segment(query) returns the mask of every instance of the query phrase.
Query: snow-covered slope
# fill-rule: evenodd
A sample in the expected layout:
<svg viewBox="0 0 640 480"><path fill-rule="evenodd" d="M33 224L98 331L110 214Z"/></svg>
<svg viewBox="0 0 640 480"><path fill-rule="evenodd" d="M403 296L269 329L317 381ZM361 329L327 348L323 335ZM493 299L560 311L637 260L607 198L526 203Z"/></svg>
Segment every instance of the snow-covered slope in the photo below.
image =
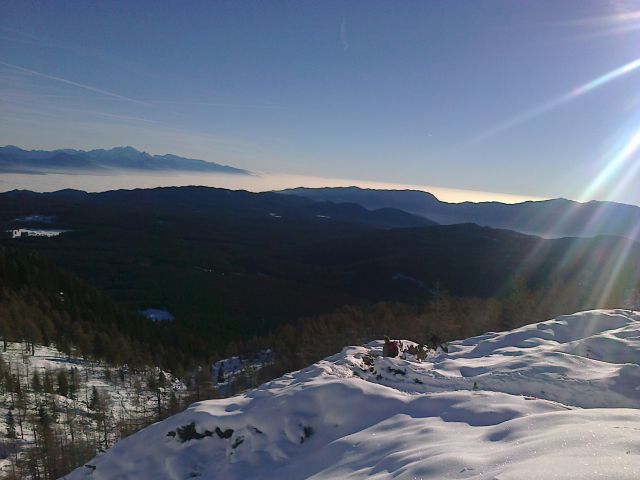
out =
<svg viewBox="0 0 640 480"><path fill-rule="evenodd" d="M304 479L404 478L409 479L640 479L640 313L617 310L584 312L502 333L493 333L450 344L448 353L439 352L420 362L409 355L394 359L382 358L380 341L361 347L351 347L304 370L287 375L240 396L198 403L181 413L138 432L71 474L68 479Z"/></svg>
<svg viewBox="0 0 640 480"><path fill-rule="evenodd" d="M102 362L87 360L77 356L67 355L53 346L35 345L32 352L30 343L7 342L6 350L0 345L0 461L0 478L21 478L18 464L23 465L27 463L27 454L36 448L41 405L46 405L48 416L58 424L55 430L56 441L65 441L72 445L84 445L88 453L114 444L127 431L147 425L157 418L158 396L162 407L166 409L170 403L171 394L181 401L188 393L186 385L174 378L167 372L161 372L165 379L165 387L150 388L148 384L149 378L159 378L160 370L154 367L136 370L123 366L119 368L111 367ZM61 382L61 377L67 381L66 387ZM35 377L40 387L35 386ZM14 425L10 427L10 418Z"/></svg>

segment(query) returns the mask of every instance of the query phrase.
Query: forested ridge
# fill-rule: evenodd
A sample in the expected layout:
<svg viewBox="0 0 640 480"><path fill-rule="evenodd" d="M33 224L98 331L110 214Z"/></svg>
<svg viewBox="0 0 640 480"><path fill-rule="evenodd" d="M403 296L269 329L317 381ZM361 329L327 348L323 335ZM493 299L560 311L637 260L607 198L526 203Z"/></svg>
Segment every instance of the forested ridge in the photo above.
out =
<svg viewBox="0 0 640 480"><path fill-rule="evenodd" d="M0 246L0 416L0 478L43 480L56 479L140 428L179 411L191 402L215 396L213 381L205 361L193 354L189 337L176 335L174 324L152 321L117 304L106 294L60 268L39 254Z"/></svg>
<svg viewBox="0 0 640 480"><path fill-rule="evenodd" d="M194 363L192 339L176 335L174 324L154 322L114 302L108 295L75 276L63 270L36 252L10 248L0 246L0 332L6 349L7 342L26 341L32 345L41 344L46 346L53 344L63 352L89 359L105 360L114 365L127 364L134 366L157 365L170 370Z"/></svg>
<svg viewBox="0 0 640 480"><path fill-rule="evenodd" d="M429 222L398 210L368 211L356 205L322 202L276 193L255 193L200 187L116 191L92 194L68 191L40 194L32 192L8 192L0 196L0 243L17 249L34 251L109 295L122 309L117 332L142 345L130 349L114 348L114 338L107 339L107 349L150 358L174 371L224 356L229 344L267 335L279 327L306 318L328 314L348 305L360 308L381 302L417 305L429 299L438 281L455 297L494 298L504 296L517 276L532 290L568 291L582 301L604 297L628 298L637 287L640 268L640 244L618 237L548 239L470 224L424 227L420 222ZM131 318L135 310L166 308L176 319L173 324L157 325ZM58 237L11 237L6 228L64 228ZM65 336L100 354L104 343L85 322L82 329L92 331L90 336L66 332ZM150 327L157 347L149 351L144 344L150 336ZM51 220L46 224L24 220L40 215ZM59 299L49 291L50 303Z"/></svg>
<svg viewBox="0 0 640 480"><path fill-rule="evenodd" d="M384 302L363 306L346 306L327 314L303 318L279 328L270 334L247 341L233 342L228 346L227 355L250 354L262 348L270 347L276 352L274 364L258 372L250 386L256 386L262 382L291 371L303 368L339 351L347 345L360 345L387 335L399 339L410 339L432 350L453 340L463 339L488 332L508 330L529 324L538 319L547 319L571 312L602 308L640 308L640 290L636 289L632 295L620 294L598 298L585 295L582 287L575 285L557 284L531 289L519 275L510 284L502 295L488 298L453 296L439 282L428 297L417 303Z"/></svg>

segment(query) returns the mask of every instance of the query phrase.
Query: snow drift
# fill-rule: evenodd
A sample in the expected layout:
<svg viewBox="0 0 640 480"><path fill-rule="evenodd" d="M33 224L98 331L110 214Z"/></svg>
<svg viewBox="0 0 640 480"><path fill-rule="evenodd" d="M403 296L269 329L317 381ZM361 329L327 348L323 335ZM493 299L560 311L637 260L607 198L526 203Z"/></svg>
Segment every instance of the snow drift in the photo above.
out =
<svg viewBox="0 0 640 480"><path fill-rule="evenodd" d="M583 312L501 333L491 333L450 344L447 352L437 352L421 362L409 354L395 359L381 358L381 341L360 347L351 347L306 369L283 376L245 394L226 399L196 403L182 413L144 429L68 475L67 479L276 479L358 479L365 478L452 479L584 479L589 478L640 479L640 313L616 310Z"/></svg>

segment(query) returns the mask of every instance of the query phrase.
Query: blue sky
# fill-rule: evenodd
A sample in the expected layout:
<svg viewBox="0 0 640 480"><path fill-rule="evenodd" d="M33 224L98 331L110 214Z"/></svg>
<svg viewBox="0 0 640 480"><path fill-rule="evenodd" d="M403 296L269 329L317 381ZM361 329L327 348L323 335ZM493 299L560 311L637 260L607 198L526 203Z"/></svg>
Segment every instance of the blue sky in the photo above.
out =
<svg viewBox="0 0 640 480"><path fill-rule="evenodd" d="M631 63L640 57L640 2L578 0L574 1L467 1L180 2L4 1L0 5L0 143L30 148L92 148L128 145L154 153L174 153L260 171L426 185L540 197L599 198L640 204L635 136L640 126L640 64Z"/></svg>

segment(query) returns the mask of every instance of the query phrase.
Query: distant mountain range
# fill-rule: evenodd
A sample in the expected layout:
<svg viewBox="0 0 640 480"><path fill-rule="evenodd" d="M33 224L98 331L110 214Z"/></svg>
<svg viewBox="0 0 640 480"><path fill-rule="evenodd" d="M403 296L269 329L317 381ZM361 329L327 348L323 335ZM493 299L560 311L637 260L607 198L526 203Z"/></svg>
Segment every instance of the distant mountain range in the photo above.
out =
<svg viewBox="0 0 640 480"><path fill-rule="evenodd" d="M31 174L46 173L90 172L116 170L205 172L247 175L252 175L250 171L207 161L180 157L172 154L160 155L152 155L146 152L139 151L132 147L118 147L110 149L97 149L89 151L66 149L50 151L38 150L27 151L15 146L0 147L0 172L7 173L26 173Z"/></svg>
<svg viewBox="0 0 640 480"><path fill-rule="evenodd" d="M496 202L472 203L474 202L450 203L441 201L430 193L413 190L387 190L365 189L357 187L337 187L335 188L298 188L281 191L281 193L307 197L316 201L346 202L355 203L369 209L394 208L425 217L442 224L475 223L482 226L508 229L549 238L569 236L580 237L590 237L600 235L611 235L627 237L636 240L640 240L640 207L618 203L594 201L583 203L560 198L542 201L530 201L514 204L507 204Z"/></svg>

